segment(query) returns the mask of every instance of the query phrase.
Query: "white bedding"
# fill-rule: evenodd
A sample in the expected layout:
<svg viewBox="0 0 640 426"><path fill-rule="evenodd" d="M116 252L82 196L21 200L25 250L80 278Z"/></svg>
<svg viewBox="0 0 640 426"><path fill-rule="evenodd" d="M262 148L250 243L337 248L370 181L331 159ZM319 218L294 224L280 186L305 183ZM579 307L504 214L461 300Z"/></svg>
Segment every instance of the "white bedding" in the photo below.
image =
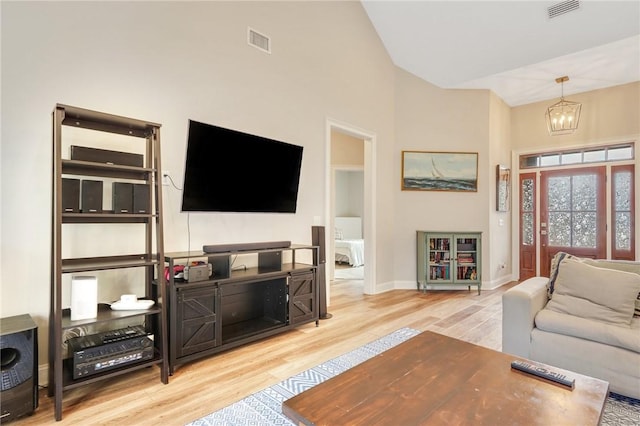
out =
<svg viewBox="0 0 640 426"><path fill-rule="evenodd" d="M359 266L364 264L364 240L361 239L357 240L343 240L335 240L335 260L339 262L345 262L352 266Z"/></svg>
<svg viewBox="0 0 640 426"><path fill-rule="evenodd" d="M364 241L362 238L362 222L360 217L335 217L335 230L336 234L335 243L335 261L347 263L352 266L359 266L364 264Z"/></svg>

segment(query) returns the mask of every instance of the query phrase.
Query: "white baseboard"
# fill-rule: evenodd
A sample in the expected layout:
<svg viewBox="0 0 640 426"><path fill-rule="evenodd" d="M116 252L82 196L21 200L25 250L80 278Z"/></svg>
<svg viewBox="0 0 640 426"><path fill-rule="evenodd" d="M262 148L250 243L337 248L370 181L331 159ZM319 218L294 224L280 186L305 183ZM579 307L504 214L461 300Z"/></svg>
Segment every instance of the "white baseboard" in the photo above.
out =
<svg viewBox="0 0 640 426"><path fill-rule="evenodd" d="M512 281L511 276L506 276L499 279L488 282L483 281L481 286L481 290L493 290L499 288L499 287ZM393 289L404 290L414 290L418 289L416 281L395 281ZM432 290L436 289L443 290L459 290L464 288L464 285L451 285L439 284L436 286L427 286L427 290ZM472 289L477 287L473 286L472 285Z"/></svg>
<svg viewBox="0 0 640 426"><path fill-rule="evenodd" d="M388 282L384 283L380 283L376 284L375 289L375 293L373 294L378 294L382 293L396 289L394 282Z"/></svg>
<svg viewBox="0 0 640 426"><path fill-rule="evenodd" d="M38 385L41 387L47 387L48 385L49 373L49 369L48 364L40 364L38 367Z"/></svg>

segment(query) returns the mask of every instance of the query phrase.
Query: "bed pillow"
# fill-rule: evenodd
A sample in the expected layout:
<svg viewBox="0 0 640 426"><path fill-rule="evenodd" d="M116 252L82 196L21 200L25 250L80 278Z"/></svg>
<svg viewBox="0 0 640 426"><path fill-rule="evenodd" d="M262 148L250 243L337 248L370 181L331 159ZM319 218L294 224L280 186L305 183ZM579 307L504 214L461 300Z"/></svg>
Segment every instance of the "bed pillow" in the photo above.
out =
<svg viewBox="0 0 640 426"><path fill-rule="evenodd" d="M343 238L343 233L342 229L338 228L335 228L335 239L338 240L342 240Z"/></svg>
<svg viewBox="0 0 640 426"><path fill-rule="evenodd" d="M557 267L557 275L552 296L546 307L552 311L629 327L634 313L635 300L640 290L640 275L633 273L596 267L584 263L577 259L565 258L560 261Z"/></svg>

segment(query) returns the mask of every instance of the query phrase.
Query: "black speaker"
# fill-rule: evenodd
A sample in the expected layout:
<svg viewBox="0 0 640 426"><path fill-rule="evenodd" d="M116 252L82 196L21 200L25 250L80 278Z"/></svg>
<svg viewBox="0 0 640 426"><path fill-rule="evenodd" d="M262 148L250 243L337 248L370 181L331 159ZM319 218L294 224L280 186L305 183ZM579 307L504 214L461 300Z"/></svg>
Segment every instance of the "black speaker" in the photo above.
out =
<svg viewBox="0 0 640 426"><path fill-rule="evenodd" d="M103 195L103 181L86 180L82 180L81 200L82 200L81 208L83 213L102 213L103 209L102 201Z"/></svg>
<svg viewBox="0 0 640 426"><path fill-rule="evenodd" d="M142 214L146 214L150 213L150 197L149 199L150 189L147 184L133 184L133 213Z"/></svg>
<svg viewBox="0 0 640 426"><path fill-rule="evenodd" d="M329 319L333 315L327 312L326 287L326 251L325 230L325 226L312 226L312 245L318 246L318 259L313 261L316 266L317 277L319 284L318 288L319 292L319 319Z"/></svg>
<svg viewBox="0 0 640 426"><path fill-rule="evenodd" d="M80 210L80 179L62 178L62 212L67 212L78 213Z"/></svg>
<svg viewBox="0 0 640 426"><path fill-rule="evenodd" d="M76 160L101 163L122 165L136 167L143 167L143 155L131 153L107 150L80 146L71 145L70 155L72 160Z"/></svg>
<svg viewBox="0 0 640 426"><path fill-rule="evenodd" d="M129 183L117 182L113 182L112 200L114 213L133 213L133 184Z"/></svg>
<svg viewBox="0 0 640 426"><path fill-rule="evenodd" d="M15 419L32 413L38 405L38 375L37 362L38 358L37 337L37 326L28 314L14 316L0 319L0 353L1 365L0 369L1 377L0 383L1 387L0 398L1 402L0 424L11 421Z"/></svg>

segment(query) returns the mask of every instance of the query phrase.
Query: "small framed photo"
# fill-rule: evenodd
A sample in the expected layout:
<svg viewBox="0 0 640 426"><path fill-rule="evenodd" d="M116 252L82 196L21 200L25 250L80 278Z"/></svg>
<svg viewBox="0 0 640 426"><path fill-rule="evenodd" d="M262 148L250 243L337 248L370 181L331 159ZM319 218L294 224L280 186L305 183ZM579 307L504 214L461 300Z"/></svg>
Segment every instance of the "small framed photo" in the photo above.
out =
<svg viewBox="0 0 640 426"><path fill-rule="evenodd" d="M401 189L415 191L448 191L477 192L477 184L478 154L466 152L438 152L402 151L402 172Z"/></svg>

